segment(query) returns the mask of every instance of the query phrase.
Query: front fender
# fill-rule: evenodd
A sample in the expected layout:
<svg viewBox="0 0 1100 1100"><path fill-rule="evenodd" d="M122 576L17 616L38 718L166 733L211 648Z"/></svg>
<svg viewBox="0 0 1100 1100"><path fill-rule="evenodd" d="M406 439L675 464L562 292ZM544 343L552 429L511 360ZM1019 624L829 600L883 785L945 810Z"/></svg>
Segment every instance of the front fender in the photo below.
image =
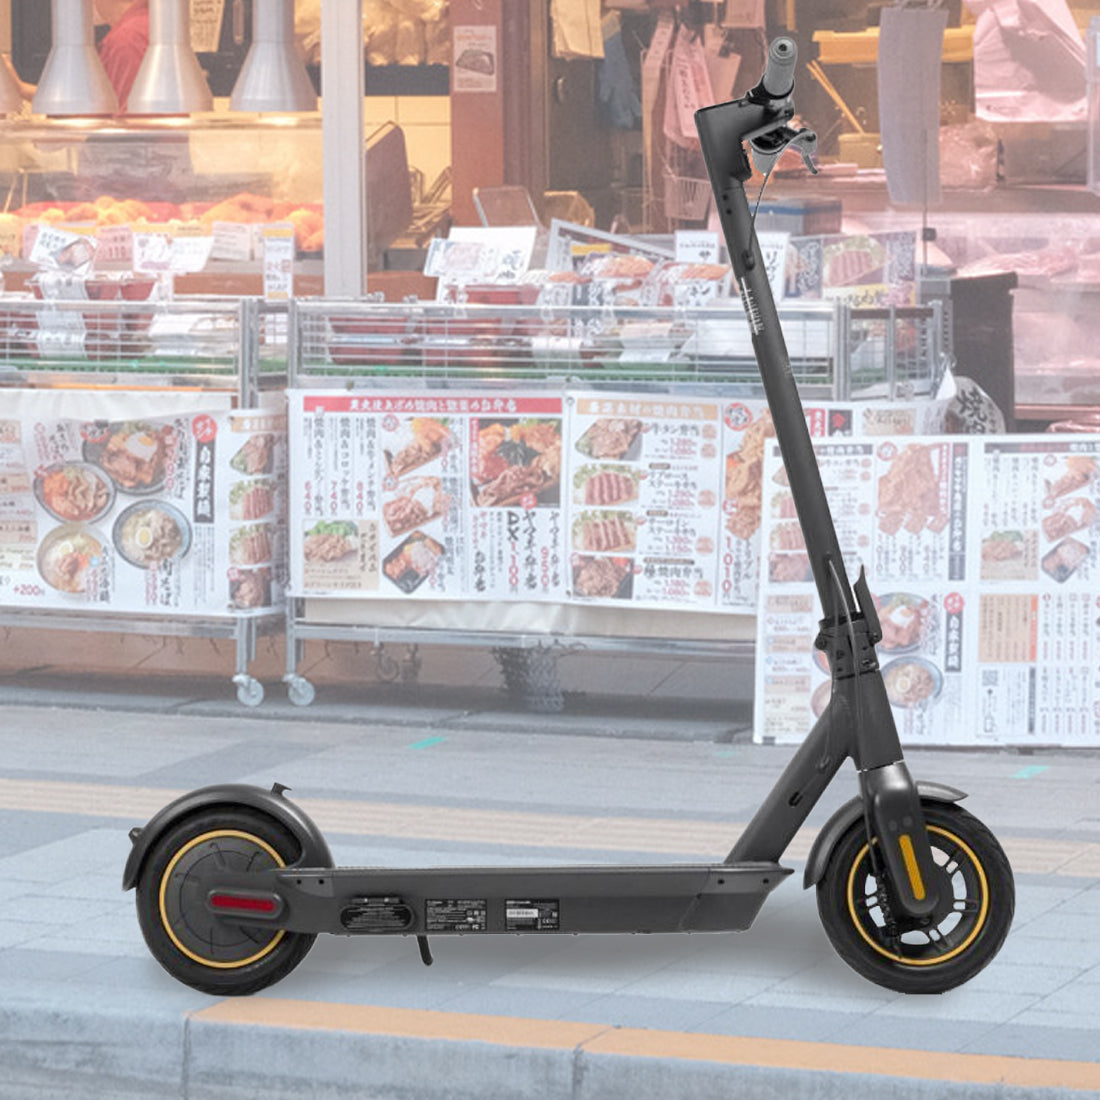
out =
<svg viewBox="0 0 1100 1100"><path fill-rule="evenodd" d="M840 838L853 823L864 816L863 799L857 796L840 807L824 825L814 842L807 861L804 876L804 888L815 886L823 877L830 853ZM917 781L917 789L922 799L950 803L957 802L966 797L966 793L950 786L931 782Z"/></svg>
<svg viewBox="0 0 1100 1100"><path fill-rule="evenodd" d="M299 864L310 867L332 867L333 860L326 842L317 826L301 808L283 796L281 785L277 784L270 790L243 784L226 784L202 788L181 796L158 811L145 826L131 830L132 849L125 865L122 888L127 891L136 885L146 856L156 841L166 830L193 813L218 805L230 807L240 806L266 813L286 827L299 840L302 850Z"/></svg>

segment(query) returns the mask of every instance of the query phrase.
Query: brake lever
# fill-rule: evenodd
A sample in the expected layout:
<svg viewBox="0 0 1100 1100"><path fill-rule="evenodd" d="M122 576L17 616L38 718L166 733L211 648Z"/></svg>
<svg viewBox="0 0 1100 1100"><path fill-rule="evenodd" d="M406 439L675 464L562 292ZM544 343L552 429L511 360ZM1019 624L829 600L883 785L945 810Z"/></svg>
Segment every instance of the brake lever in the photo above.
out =
<svg viewBox="0 0 1100 1100"><path fill-rule="evenodd" d="M789 148L795 148L799 153L807 169L813 174L818 174L818 168L812 159L817 147L817 136L815 132L807 128L796 129L784 124L748 137L753 159L758 170L765 175L770 171L781 154Z"/></svg>

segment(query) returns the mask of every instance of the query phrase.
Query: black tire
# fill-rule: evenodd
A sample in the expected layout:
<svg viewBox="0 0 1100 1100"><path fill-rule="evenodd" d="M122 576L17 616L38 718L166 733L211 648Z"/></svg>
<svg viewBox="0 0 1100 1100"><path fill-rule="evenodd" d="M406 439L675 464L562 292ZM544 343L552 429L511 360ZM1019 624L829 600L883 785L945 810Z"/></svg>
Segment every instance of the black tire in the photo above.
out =
<svg viewBox="0 0 1100 1100"><path fill-rule="evenodd" d="M826 932L838 955L861 975L886 988L907 993L940 993L965 983L994 958L1008 933L1014 910L1014 882L1009 862L993 834L976 818L953 804L921 801L935 860L940 870L940 903L935 914L925 924L890 917L890 886L876 877L863 818L854 823L834 846L817 890L819 913Z"/></svg>
<svg viewBox="0 0 1100 1100"><path fill-rule="evenodd" d="M206 910L203 868L217 863L240 871L289 865L298 858L301 848L293 833L267 814L241 806L212 807L181 820L158 837L145 859L136 891L138 918L145 941L154 957L176 980L212 995L247 995L271 985L289 974L307 954L316 936L257 925L249 927L223 922Z"/></svg>

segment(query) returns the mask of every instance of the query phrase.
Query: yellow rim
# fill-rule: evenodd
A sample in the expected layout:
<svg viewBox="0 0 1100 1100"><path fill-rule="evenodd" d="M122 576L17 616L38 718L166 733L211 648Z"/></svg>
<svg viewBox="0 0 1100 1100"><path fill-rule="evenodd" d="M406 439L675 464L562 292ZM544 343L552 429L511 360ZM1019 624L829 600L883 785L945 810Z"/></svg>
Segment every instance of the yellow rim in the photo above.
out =
<svg viewBox="0 0 1100 1100"><path fill-rule="evenodd" d="M847 899L850 916L860 935L873 950L892 961L909 966L934 966L942 964L956 957L970 946L982 930L988 913L989 895L987 880L981 863L971 848L956 835L941 827L928 825L928 832L938 834L951 840L966 853L978 875L981 891L981 907L973 929L963 942L946 954L930 959L915 959L887 950L868 934L856 912L854 887L858 870L869 851L869 845L865 843L852 864L847 885Z"/></svg>
<svg viewBox="0 0 1100 1100"><path fill-rule="evenodd" d="M216 839L227 838L243 839L253 843L266 852L281 869L286 863L269 844L252 834L237 830L226 830L209 831L193 839L176 852L162 876L159 893L159 907L162 925L173 944L180 952L193 961L207 967L219 969L238 969L259 961L271 952L285 936L285 930L279 929L273 939L255 954L242 960L230 962L222 962L208 959L194 953L181 942L172 929L166 910L165 900L169 881L179 860L197 846Z"/></svg>

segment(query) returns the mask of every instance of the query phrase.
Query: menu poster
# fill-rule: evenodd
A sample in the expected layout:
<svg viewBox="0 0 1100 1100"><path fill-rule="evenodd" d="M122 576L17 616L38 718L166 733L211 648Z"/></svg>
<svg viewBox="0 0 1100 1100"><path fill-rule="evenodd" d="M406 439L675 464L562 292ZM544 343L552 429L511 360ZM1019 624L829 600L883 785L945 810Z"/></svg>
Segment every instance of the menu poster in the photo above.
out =
<svg viewBox="0 0 1100 1100"><path fill-rule="evenodd" d="M865 562L885 635L878 649L888 695L903 741L931 744L1095 744L1100 736L1100 603L1096 595L1097 552L1100 541L1100 438L1017 437L922 437L821 444L815 449L850 575ZM827 703L830 686L824 658L809 647L820 614L805 552L789 522L791 507L777 450L770 445L765 452L762 536L768 550L758 625L757 739L788 741L800 739Z"/></svg>
<svg viewBox="0 0 1100 1100"><path fill-rule="evenodd" d="M204 507L208 488L212 498L219 556L223 546L228 547L228 564L223 573L219 557L212 598L227 602L228 610L237 615L260 613L283 606L288 579L287 556L287 415L282 408L235 410L217 418L202 419L196 427L196 500ZM214 485L209 486L210 469L214 469ZM223 575L228 583L228 590L223 589Z"/></svg>
<svg viewBox="0 0 1100 1100"><path fill-rule="evenodd" d="M1100 570L1100 438L1087 436L1061 437L994 439L975 449L984 488L975 511L975 551L980 547L981 598L979 602L978 683L975 718L981 738L993 741L1069 745L1096 744L1100 736L1100 605L1097 581Z"/></svg>
<svg viewBox="0 0 1100 1100"><path fill-rule="evenodd" d="M912 305L914 300L916 242L913 232L902 231L862 235L840 235L791 237L787 245L784 290L784 299L819 299L842 300L854 307L899 306Z"/></svg>
<svg viewBox="0 0 1100 1100"><path fill-rule="evenodd" d="M392 393L359 396L292 393L291 447L301 493L296 497L291 535L291 558L294 592L314 596L367 595L394 598L512 599L551 600L564 596L563 526L561 478L563 402L561 396L407 395Z"/></svg>
<svg viewBox="0 0 1100 1100"><path fill-rule="evenodd" d="M281 598L281 507L285 505L285 417L258 411L186 413L128 418L67 419L30 415L0 418L0 603L6 606L218 616L268 610ZM88 412L95 416L94 398L88 398Z"/></svg>
<svg viewBox="0 0 1100 1100"><path fill-rule="evenodd" d="M688 609L715 607L721 405L712 400L609 394L575 396L570 420L569 481L572 493L570 517L571 595L586 602L676 606Z"/></svg>

